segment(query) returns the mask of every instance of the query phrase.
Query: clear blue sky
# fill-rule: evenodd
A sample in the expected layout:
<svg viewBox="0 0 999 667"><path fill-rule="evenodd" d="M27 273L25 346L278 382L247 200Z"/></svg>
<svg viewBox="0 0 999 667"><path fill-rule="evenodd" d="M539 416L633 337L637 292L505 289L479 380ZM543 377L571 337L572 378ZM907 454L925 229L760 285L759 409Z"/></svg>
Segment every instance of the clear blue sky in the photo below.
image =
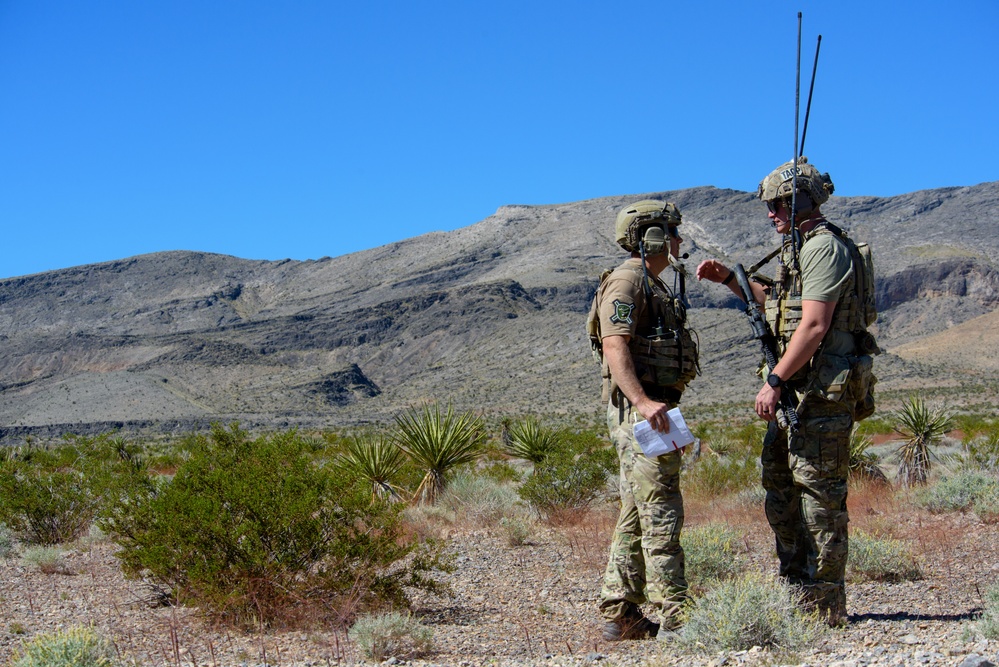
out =
<svg viewBox="0 0 999 667"><path fill-rule="evenodd" d="M793 152L796 13L802 10L802 117L817 34L823 40L805 152L820 169L831 172L840 195L891 195L923 189L998 180L999 1L932 2L643 2L508 0L501 2L453 1L93 0L0 0L0 278L167 250L200 250L256 259L306 259L340 255L426 233L472 225L505 204L544 204L704 185L748 190Z"/></svg>

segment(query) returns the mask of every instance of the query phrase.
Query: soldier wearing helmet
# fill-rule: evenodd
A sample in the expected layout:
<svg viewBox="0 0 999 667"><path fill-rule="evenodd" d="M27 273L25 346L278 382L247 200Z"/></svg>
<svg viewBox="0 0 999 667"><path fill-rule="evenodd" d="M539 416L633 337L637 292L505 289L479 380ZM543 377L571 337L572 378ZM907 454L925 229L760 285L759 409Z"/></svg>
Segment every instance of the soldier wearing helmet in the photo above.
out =
<svg viewBox="0 0 999 667"><path fill-rule="evenodd" d="M683 552L679 539L683 521L683 503L679 488L680 450L656 457L646 457L634 437L633 425L646 419L655 430L669 431L668 411L677 405L685 386L697 373L697 346L687 325L683 294L682 266L676 260L682 240L679 231L681 213L673 203L645 199L622 209L616 218L616 242L632 255L614 271L605 274L595 296L588 328L602 361L603 399L607 406L609 432L619 454L621 510L612 541L600 602L604 638L610 641L655 636L661 625L676 628L682 606L688 601ZM671 265L675 272L672 289L660 276ZM649 602L654 620L644 617L639 605Z"/></svg>
<svg viewBox="0 0 999 667"><path fill-rule="evenodd" d="M752 281L753 297L766 308L767 320L778 341L778 364L761 372L765 380L755 399L755 410L769 425L762 456L767 518L775 535L781 575L801 589L809 607L817 609L830 625L844 625L847 618L844 576L847 557L847 483L850 435L857 415L857 392L868 391L873 379L855 368L859 354L856 334L862 327L854 263L856 245L837 227L826 221L819 208L834 191L831 179L801 157L796 166L789 162L772 171L759 185L757 196L767 205L769 219L784 239L773 286ZM783 392L796 392L800 428L790 437L776 425L776 407ZM697 277L726 285L738 296L743 298L730 269L717 260L706 260L697 267ZM792 198L796 212L792 217Z"/></svg>

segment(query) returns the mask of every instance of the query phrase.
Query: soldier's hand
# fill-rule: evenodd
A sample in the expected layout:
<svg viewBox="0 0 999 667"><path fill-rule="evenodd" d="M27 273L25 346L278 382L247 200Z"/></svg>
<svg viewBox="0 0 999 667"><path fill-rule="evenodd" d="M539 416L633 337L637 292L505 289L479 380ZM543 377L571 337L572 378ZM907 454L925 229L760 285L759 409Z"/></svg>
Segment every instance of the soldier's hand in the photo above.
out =
<svg viewBox="0 0 999 667"><path fill-rule="evenodd" d="M648 398L636 405L636 407L654 430L664 433L669 433L669 419L667 414L670 408L669 405Z"/></svg>
<svg viewBox="0 0 999 667"><path fill-rule="evenodd" d="M780 395L781 389L772 387L768 384L764 384L757 395L755 403L755 409L759 417L768 422L772 421L776 419L776 410Z"/></svg>
<svg viewBox="0 0 999 667"><path fill-rule="evenodd" d="M720 283L730 275L731 271L722 263L717 260L711 259L701 261L696 270L696 275L699 280L708 280L712 282Z"/></svg>

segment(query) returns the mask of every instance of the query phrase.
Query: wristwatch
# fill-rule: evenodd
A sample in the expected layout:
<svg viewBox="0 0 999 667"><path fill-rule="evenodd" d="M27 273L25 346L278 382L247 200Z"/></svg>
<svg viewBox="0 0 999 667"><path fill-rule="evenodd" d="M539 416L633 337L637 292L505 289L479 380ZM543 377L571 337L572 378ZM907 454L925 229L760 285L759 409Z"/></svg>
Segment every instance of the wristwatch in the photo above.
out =
<svg viewBox="0 0 999 667"><path fill-rule="evenodd" d="M783 384L783 380L776 374L771 372L766 379L767 384L773 388L782 388Z"/></svg>

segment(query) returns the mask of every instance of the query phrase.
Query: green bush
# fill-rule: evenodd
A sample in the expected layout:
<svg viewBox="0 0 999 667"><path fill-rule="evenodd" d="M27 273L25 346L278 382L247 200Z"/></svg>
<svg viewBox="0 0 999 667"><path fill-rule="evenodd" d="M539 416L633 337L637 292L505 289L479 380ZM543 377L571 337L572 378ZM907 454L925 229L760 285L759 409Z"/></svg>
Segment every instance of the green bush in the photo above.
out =
<svg viewBox="0 0 999 667"><path fill-rule="evenodd" d="M721 651L739 651L758 646L780 653L795 651L806 646L823 631L816 619L799 611L797 597L786 583L753 574L723 582L699 599L685 612L685 624L674 640L686 649L704 654L712 654Z"/></svg>
<svg viewBox="0 0 999 667"><path fill-rule="evenodd" d="M577 455L570 451L564 451L550 457L536 467L533 474L517 491L520 496L541 519L548 521L563 521L571 523L582 517L593 501L607 489L607 470L604 464L595 457L583 454Z"/></svg>
<svg viewBox="0 0 999 667"><path fill-rule="evenodd" d="M0 558L10 558L16 553L16 544L13 532L4 524L0 522Z"/></svg>
<svg viewBox="0 0 999 667"><path fill-rule="evenodd" d="M86 533L108 496L114 494L118 481L140 463L136 460L135 448L119 438L102 436L98 438L72 438L65 443L52 448L32 445L9 451L0 461L0 522L7 524L22 541L31 544L54 545L74 540Z"/></svg>
<svg viewBox="0 0 999 667"><path fill-rule="evenodd" d="M740 536L737 531L721 523L708 523L708 524L687 529L682 532L681 541L684 549L686 577L689 581L701 586L717 580L725 580L740 574L744 566L743 558L739 553Z"/></svg>
<svg viewBox="0 0 999 667"><path fill-rule="evenodd" d="M385 503L372 503L368 483L339 474L336 468L315 458L312 447L291 431L251 439L234 424L229 430L215 424L210 435L191 436L185 444L188 454L171 481L160 487L138 484L121 493L100 526L123 547L117 554L127 575L145 574L173 590L179 601L200 606L218 619L234 623L305 625L314 622L350 620L356 611L386 603L405 604L404 585L434 589L437 585L425 575L440 564L438 551L422 550L404 566L398 563L416 548L402 539L397 509Z"/></svg>
<svg viewBox="0 0 999 667"><path fill-rule="evenodd" d="M943 477L934 484L918 493L916 497L917 501L931 512L938 513L968 510L980 503L987 503L999 495L999 479L993 476L980 471L966 471L951 476Z"/></svg>
<svg viewBox="0 0 999 667"><path fill-rule="evenodd" d="M433 631L408 614L397 612L375 615L364 615L359 617L348 633L349 638L355 643L366 658L379 662L392 659L405 661L423 656L433 649Z"/></svg>
<svg viewBox="0 0 999 667"><path fill-rule="evenodd" d="M858 579L892 582L919 580L923 575L917 559L907 545L902 541L890 538L876 538L859 531L850 537L849 549L848 570Z"/></svg>
<svg viewBox="0 0 999 667"><path fill-rule="evenodd" d="M116 664L114 647L109 641L99 636L90 628L75 627L50 634L40 635L20 648L14 655L10 663L11 667L111 667Z"/></svg>

